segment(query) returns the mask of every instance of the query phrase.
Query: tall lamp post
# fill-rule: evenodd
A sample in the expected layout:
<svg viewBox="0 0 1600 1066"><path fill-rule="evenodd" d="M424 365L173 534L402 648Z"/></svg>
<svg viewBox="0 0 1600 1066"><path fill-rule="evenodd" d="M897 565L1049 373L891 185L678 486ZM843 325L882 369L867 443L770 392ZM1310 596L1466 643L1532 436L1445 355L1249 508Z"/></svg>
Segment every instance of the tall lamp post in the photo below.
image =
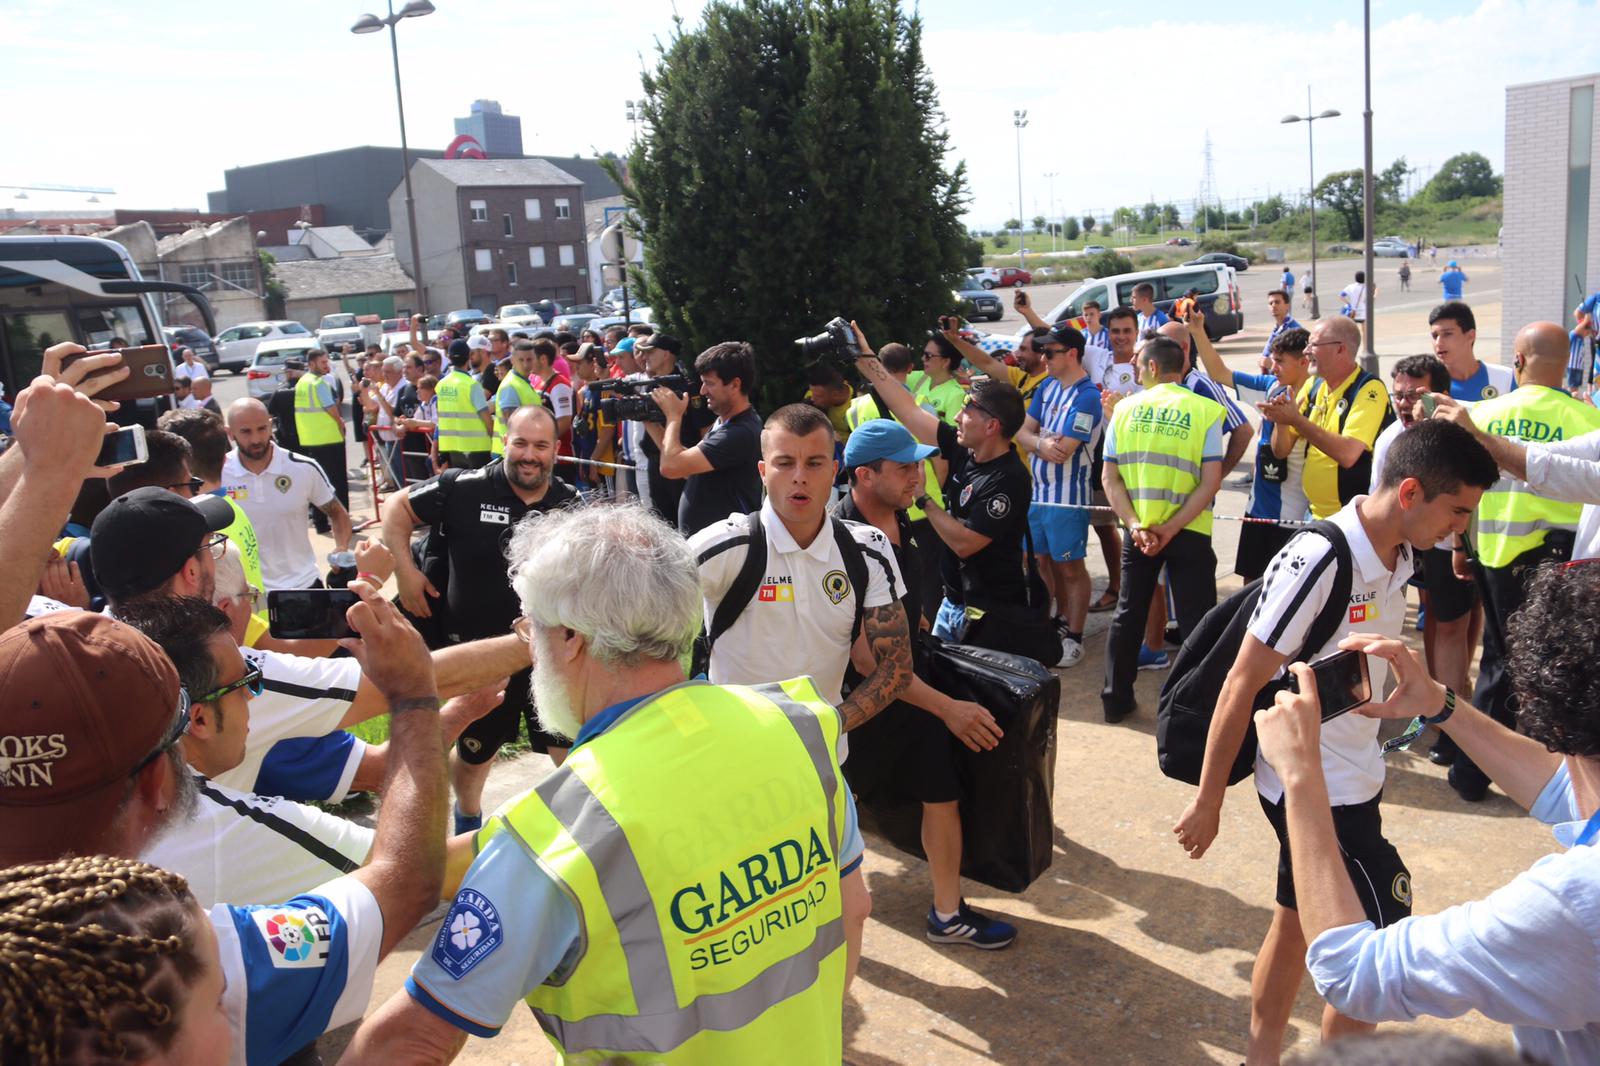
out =
<svg viewBox="0 0 1600 1066"><path fill-rule="evenodd" d="M1373 246L1375 223L1375 184L1373 150L1373 122L1371 74L1370 0L1363 0L1364 26L1364 172L1363 176L1364 222L1364 266L1365 290L1363 296L1364 320L1364 351L1361 357L1362 368L1375 376L1378 371L1378 360L1374 344L1375 312L1375 270Z"/></svg>
<svg viewBox="0 0 1600 1066"><path fill-rule="evenodd" d="M1280 119L1282 124L1305 122L1308 128L1308 161L1311 185L1309 198L1310 214L1310 271L1313 281L1310 318L1315 319L1320 317L1319 302L1315 285L1320 279L1316 267L1315 190L1314 144L1313 135L1315 121L1340 116L1340 111L1331 109L1315 114L1311 113L1311 91L1308 85L1307 96L1308 100L1307 115L1303 116L1291 114Z"/></svg>
<svg viewBox="0 0 1600 1066"><path fill-rule="evenodd" d="M384 19L368 13L362 15L351 28L353 34L366 34L378 32L387 27L390 35L401 143L406 212L410 239L416 305L414 313L426 307L425 292L421 270L420 237L418 233L410 172L410 160L406 134L404 110L395 26L400 20L428 15L437 10L429 0L409 0L397 14L394 10L392 0L388 0L388 15Z"/></svg>
<svg viewBox="0 0 1600 1066"><path fill-rule="evenodd" d="M1028 125L1027 110L1014 110L1013 117L1016 130L1018 197L1019 267L1025 269L1025 235L1020 137L1022 129Z"/></svg>
<svg viewBox="0 0 1600 1066"><path fill-rule="evenodd" d="M1053 171L1044 175L1049 182L1050 198L1049 203L1050 219L1048 223L1051 229L1052 239L1052 252L1057 251L1057 236L1059 219L1053 192L1054 180L1059 174Z"/></svg>

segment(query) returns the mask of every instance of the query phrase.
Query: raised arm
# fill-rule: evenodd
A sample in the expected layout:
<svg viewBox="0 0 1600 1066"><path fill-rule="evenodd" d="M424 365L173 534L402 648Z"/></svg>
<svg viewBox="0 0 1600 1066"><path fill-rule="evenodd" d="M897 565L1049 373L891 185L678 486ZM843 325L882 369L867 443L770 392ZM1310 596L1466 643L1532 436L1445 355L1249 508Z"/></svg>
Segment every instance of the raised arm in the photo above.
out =
<svg viewBox="0 0 1600 1066"><path fill-rule="evenodd" d="M893 377L876 357L859 327L852 323L861 353L856 362L857 369L875 390L892 415L922 443L937 446L939 420L936 415L921 408L904 384Z"/></svg>

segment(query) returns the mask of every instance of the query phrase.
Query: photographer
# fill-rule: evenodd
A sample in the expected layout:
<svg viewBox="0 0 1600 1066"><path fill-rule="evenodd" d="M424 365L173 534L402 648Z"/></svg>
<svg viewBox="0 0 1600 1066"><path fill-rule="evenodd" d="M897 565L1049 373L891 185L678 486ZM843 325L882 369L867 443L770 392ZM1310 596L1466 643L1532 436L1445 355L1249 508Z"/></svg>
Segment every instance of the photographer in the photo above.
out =
<svg viewBox="0 0 1600 1066"><path fill-rule="evenodd" d="M639 469L632 471L640 498L668 523L676 526L680 502L685 489L685 480L665 476L660 470L660 447L645 431L650 419L622 420L622 433L634 441L633 454ZM683 387L687 388L687 373L679 360L682 344L676 337L666 334L653 334L636 342L631 337L626 340L630 356L640 368L622 379L635 387L631 395L652 409L651 414L660 417L658 408L646 393L654 391L653 380L675 375L683 378ZM697 408L691 405L680 424L677 440L683 448L693 447L716 416L703 407Z"/></svg>
<svg viewBox="0 0 1600 1066"><path fill-rule="evenodd" d="M678 530L688 537L727 515L748 513L761 505L761 479L756 467L761 457L761 418L751 406L749 396L755 384L755 354L746 342L724 342L701 352L693 367L700 380L700 390L717 419L700 443L687 447L680 441L689 399L661 386L650 395L665 416L665 424L645 423L645 431L660 451L659 468L663 477L686 481L677 516Z"/></svg>

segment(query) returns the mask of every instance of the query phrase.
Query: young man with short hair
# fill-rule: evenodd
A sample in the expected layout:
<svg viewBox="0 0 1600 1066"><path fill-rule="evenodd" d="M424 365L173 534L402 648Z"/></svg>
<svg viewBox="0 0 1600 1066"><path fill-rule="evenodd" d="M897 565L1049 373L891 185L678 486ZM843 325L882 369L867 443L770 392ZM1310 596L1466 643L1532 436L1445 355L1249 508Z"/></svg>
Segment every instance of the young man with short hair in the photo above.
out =
<svg viewBox="0 0 1600 1066"><path fill-rule="evenodd" d="M510 364L495 396L494 405L492 455L504 455L507 420L517 408L539 403L539 395L532 381L534 370L536 344L549 342L535 342L519 339L510 349Z"/></svg>
<svg viewBox="0 0 1600 1066"><path fill-rule="evenodd" d="M688 537L728 514L745 514L761 506L761 418L751 405L750 395L756 383L754 350L745 342L723 342L703 351L693 365L701 381L700 391L717 420L698 443L686 448L682 442L682 428L689 400L662 386L653 390L652 397L664 414L665 424L645 423L645 430L660 450L659 469L664 477L687 480L678 510L678 528Z"/></svg>
<svg viewBox="0 0 1600 1066"><path fill-rule="evenodd" d="M1089 300L1082 305L1082 315L1085 324L1082 330L1087 345L1110 351L1111 346L1107 329L1102 320L1102 307L1096 300Z"/></svg>
<svg viewBox="0 0 1600 1066"><path fill-rule="evenodd" d="M1475 352L1476 327L1475 316L1468 304L1456 300L1443 303L1430 310L1428 321L1435 356L1446 366L1451 378L1449 394L1461 403L1470 403L1493 398L1517 388L1515 373L1512 368L1499 364L1487 364L1477 358Z"/></svg>
<svg viewBox="0 0 1600 1066"><path fill-rule="evenodd" d="M1291 279L1290 283L1282 288L1270 291L1267 295L1269 313L1272 318L1273 326L1265 343L1260 358L1260 368L1263 374L1271 374L1273 345L1280 336L1289 330L1305 328L1292 317L1291 310L1292 275L1286 269L1285 274ZM1253 395L1250 400L1255 401Z"/></svg>
<svg viewBox="0 0 1600 1066"><path fill-rule="evenodd" d="M491 393L486 392L480 380L467 371L475 356L467 341L452 340L448 350L449 372L439 379L437 386L437 429L435 437L439 461L446 467L460 469L477 469L491 462L493 434Z"/></svg>
<svg viewBox="0 0 1600 1066"><path fill-rule="evenodd" d="M1405 589L1413 570L1413 550L1430 548L1444 536L1464 530L1484 491L1499 478L1491 456L1464 431L1431 420L1400 436L1392 445L1377 494L1357 496L1330 518L1348 545L1352 584L1333 637L1320 648L1301 648L1338 581L1338 554L1331 540L1315 532L1302 532L1275 557L1267 573L1238 656L1223 685L1210 726L1198 793L1172 830L1192 859L1204 856L1216 837L1229 773L1244 739L1258 693L1296 657L1311 662L1338 649L1343 638L1354 631L1398 637L1405 618ZM1385 775L1375 719L1348 713L1325 724L1321 738L1321 759L1329 786L1322 803L1331 803L1345 869L1369 921L1386 927L1411 914L1411 876L1393 845L1383 836L1380 806ZM1283 1038L1305 970L1306 942L1296 907L1297 883L1291 872L1282 780L1264 750L1255 759L1255 782L1260 802L1279 839L1277 903L1268 933L1254 964L1248 1063L1277 1063ZM1323 1040L1371 1028L1328 1007L1323 1014ZM1371 691L1382 692L1386 671L1382 662L1370 662Z"/></svg>
<svg viewBox="0 0 1600 1066"><path fill-rule="evenodd" d="M1167 314L1157 308L1154 300L1155 290L1150 282L1139 282L1133 288L1131 294L1131 304L1138 317L1138 335L1143 336L1147 330L1157 329L1171 320Z"/></svg>
<svg viewBox="0 0 1600 1066"><path fill-rule="evenodd" d="M1103 319L1110 355L1094 358L1086 354L1084 365L1090 379L1100 391L1107 416L1118 400L1141 390L1135 352L1138 336L1137 313L1127 306L1117 306L1108 311ZM1105 435L1103 431L1094 446L1090 482L1094 507L1090 521L1099 543L1108 574L1108 582L1104 594L1088 608L1092 614L1115 609L1121 586L1121 535L1103 488L1103 471Z"/></svg>

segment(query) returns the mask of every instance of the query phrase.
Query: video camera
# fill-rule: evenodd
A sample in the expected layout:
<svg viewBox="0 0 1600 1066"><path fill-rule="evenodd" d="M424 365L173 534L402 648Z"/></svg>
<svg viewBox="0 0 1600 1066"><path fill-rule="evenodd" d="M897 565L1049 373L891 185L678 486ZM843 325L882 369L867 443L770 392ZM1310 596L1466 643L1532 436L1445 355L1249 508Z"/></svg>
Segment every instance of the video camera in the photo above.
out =
<svg viewBox="0 0 1600 1066"><path fill-rule="evenodd" d="M824 325L823 332L813 337L797 338L795 342L805 360L821 360L830 358L847 365L853 364L856 358L863 354L856 341L854 332L849 322L841 317L836 317Z"/></svg>
<svg viewBox="0 0 1600 1066"><path fill-rule="evenodd" d="M666 420L663 412L650 396L655 388L664 387L681 396L690 393L690 383L684 375L673 374L660 377L630 380L619 379L596 382L592 387L601 395L599 405L602 416L611 422L630 421L649 422L664 424ZM705 397L696 394L689 396L689 408L696 409L704 407Z"/></svg>

